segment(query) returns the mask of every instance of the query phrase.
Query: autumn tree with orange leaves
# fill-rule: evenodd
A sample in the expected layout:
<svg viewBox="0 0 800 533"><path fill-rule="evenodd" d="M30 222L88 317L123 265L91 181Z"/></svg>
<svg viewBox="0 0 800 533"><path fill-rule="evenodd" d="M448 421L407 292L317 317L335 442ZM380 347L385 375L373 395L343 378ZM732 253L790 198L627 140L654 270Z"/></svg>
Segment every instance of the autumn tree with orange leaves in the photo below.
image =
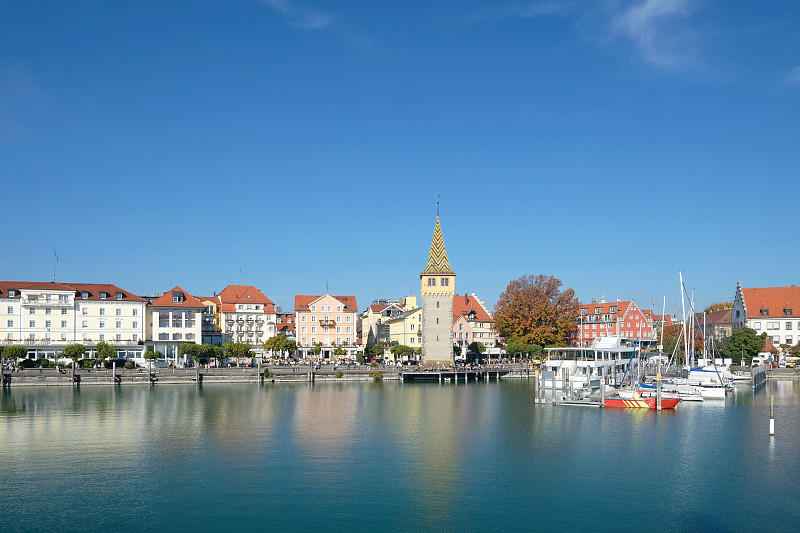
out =
<svg viewBox="0 0 800 533"><path fill-rule="evenodd" d="M561 291L562 282L555 277L542 275L535 276L529 275L510 282L505 290L499 297L494 314L494 326L501 336L526 344L544 346L565 346L576 329L579 310L579 302L572 287Z"/></svg>

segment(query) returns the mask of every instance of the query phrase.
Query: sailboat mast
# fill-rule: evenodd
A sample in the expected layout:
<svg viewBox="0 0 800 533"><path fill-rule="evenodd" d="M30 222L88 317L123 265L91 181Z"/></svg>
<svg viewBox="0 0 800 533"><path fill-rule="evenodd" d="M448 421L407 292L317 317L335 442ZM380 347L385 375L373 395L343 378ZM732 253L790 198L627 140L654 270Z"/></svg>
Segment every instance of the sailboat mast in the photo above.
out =
<svg viewBox="0 0 800 533"><path fill-rule="evenodd" d="M680 286L680 290L682 310L682 329L684 333L684 348L685 363L688 369L688 351L689 347L688 342L687 328L685 306L685 302L684 287L682 277L682 272L679 271Z"/></svg>

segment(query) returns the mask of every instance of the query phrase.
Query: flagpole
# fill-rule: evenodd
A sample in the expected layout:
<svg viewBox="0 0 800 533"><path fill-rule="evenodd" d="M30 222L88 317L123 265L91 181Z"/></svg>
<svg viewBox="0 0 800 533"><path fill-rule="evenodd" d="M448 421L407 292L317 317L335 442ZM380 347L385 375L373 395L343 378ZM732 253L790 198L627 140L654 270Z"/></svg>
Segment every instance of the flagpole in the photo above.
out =
<svg viewBox="0 0 800 533"><path fill-rule="evenodd" d="M57 254L56 249L54 249L53 268L53 277L52 281L55 282L56 280L56 270Z"/></svg>

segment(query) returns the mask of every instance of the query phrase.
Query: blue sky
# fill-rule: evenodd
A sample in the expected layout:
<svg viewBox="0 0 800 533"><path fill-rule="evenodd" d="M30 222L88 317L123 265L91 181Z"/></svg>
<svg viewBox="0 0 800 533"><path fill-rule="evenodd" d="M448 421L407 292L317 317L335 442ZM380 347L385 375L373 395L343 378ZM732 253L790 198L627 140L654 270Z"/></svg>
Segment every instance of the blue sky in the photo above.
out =
<svg viewBox="0 0 800 533"><path fill-rule="evenodd" d="M4 185L2 279L49 280L53 275L53 249L58 249L57 281L110 282L143 295L179 286L203 296L233 283L255 284L279 305L291 309L294 294L354 294L362 310L372 299L417 294L434 226L437 196L441 194L442 226L458 292L475 292L492 306L509 281L528 274L556 275L581 298L635 299L642 305L667 297L668 312L679 312L678 270L700 306L733 298L737 281L748 287L798 284L797 216L800 160L800 4L793 1L652 0L544 1L352 1L268 0L137 2L11 0L0 3L0 176Z"/></svg>

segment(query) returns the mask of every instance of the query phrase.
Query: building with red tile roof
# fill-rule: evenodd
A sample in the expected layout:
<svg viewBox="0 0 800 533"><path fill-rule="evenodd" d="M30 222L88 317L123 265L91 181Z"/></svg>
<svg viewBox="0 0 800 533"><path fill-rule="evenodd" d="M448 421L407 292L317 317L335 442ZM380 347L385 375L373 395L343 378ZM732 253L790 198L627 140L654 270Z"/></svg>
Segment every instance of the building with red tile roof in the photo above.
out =
<svg viewBox="0 0 800 533"><path fill-rule="evenodd" d="M299 356L304 358L312 356L318 360L332 359L349 360L355 360L357 355L356 332L357 304L355 296L335 296L327 293L322 295L295 295L295 325ZM345 350L345 355L337 356L332 352L338 347ZM317 355L313 354L313 348L317 345L321 345L321 353Z"/></svg>
<svg viewBox="0 0 800 533"><path fill-rule="evenodd" d="M593 301L587 304L581 304L579 313L577 343L584 346L591 345L595 338L610 337L620 337L649 342L656 341L656 330L653 319L655 315L651 312L647 313L636 304L634 300L627 301L607 302L603 299L599 302Z"/></svg>
<svg viewBox="0 0 800 533"><path fill-rule="evenodd" d="M784 345L793 346L800 341L800 286L779 287L745 288L738 282L732 312L732 326L733 330L749 327L755 330L758 335L765 332L774 346Z"/></svg>
<svg viewBox="0 0 800 533"><path fill-rule="evenodd" d="M265 341L276 335L276 310L273 302L256 287L244 285L230 285L218 294L220 302L219 310L221 327L223 328L224 341L231 341L248 343L255 347L262 346Z"/></svg>
<svg viewBox="0 0 800 533"><path fill-rule="evenodd" d="M20 344L28 347L28 358L46 358L55 359L66 345L79 342L87 346L87 358L93 357L94 345L100 341L110 342L116 348L120 357L140 357L144 353L145 327L145 308L147 300L113 284L37 282L23 281L0 281L0 311L7 316L0 323L0 343L5 345Z"/></svg>
<svg viewBox="0 0 800 533"><path fill-rule="evenodd" d="M197 298L178 286L155 298L148 304L146 326L147 338L146 347L159 353L170 362L180 365L190 362L187 355L181 356L178 352L179 346L184 343L200 344L202 340L202 314L206 306Z"/></svg>
<svg viewBox="0 0 800 533"><path fill-rule="evenodd" d="M453 295L453 343L459 345L462 350L462 356L466 355L468 345L475 341L483 343L486 347L488 354L492 354L498 344L499 336L493 328L493 318L486 308L484 302L478 299L473 292L472 295L463 295L457 294Z"/></svg>
<svg viewBox="0 0 800 533"><path fill-rule="evenodd" d="M287 312L285 313L281 312L276 314L276 333L279 335L284 335L290 340L296 340L295 319L295 314L291 312Z"/></svg>

